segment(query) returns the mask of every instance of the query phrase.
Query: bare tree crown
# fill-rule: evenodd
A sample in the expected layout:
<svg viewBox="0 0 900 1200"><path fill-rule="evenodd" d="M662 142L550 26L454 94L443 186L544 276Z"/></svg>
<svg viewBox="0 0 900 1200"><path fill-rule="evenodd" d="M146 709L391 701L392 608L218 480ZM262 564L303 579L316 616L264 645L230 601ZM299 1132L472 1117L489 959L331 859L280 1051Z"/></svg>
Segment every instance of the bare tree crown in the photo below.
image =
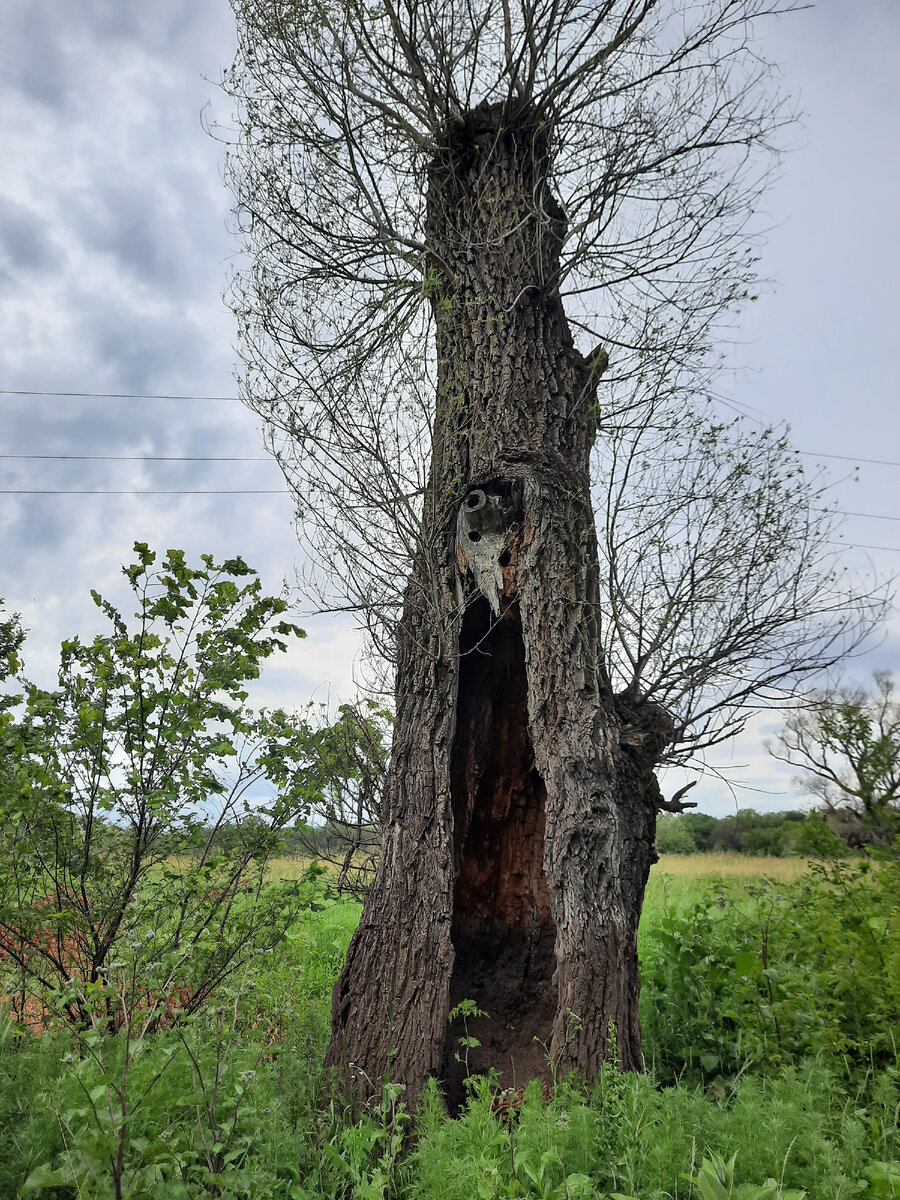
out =
<svg viewBox="0 0 900 1200"><path fill-rule="evenodd" d="M307 589L323 608L347 608L361 615L376 653L391 660L404 579L423 544L437 394L436 326L454 319L455 278L426 218L443 196L435 174L478 135L478 113L534 142L533 176L495 223L461 224L448 205L441 237L454 239L454 257L487 249L499 256L525 231L536 264L526 287L561 297L585 361L604 377L596 460L607 652L617 684L672 709L681 743L696 750L740 729L749 702L838 658L877 618L882 598L860 606L836 573L819 481L804 479L794 456L774 435L741 434L695 412L712 372L711 346L755 287L755 212L773 166L774 144L791 115L756 41L758 22L790 6L754 0L347 0L337 3L235 0L240 52L224 83L239 107L239 127L229 169L250 266L235 278L233 296L246 368L241 384L247 402L263 416L270 443L297 498L298 531L307 551ZM521 297L496 295L490 306L494 322Z"/></svg>

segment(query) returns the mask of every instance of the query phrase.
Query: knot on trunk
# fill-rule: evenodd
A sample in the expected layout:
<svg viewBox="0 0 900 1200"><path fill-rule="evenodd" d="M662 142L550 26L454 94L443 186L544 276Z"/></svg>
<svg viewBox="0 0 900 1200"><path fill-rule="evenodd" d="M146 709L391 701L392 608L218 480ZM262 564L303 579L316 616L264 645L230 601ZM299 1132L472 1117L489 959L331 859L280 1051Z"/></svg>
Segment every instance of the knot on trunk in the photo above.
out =
<svg viewBox="0 0 900 1200"><path fill-rule="evenodd" d="M471 574L478 589L487 600L495 617L500 615L501 598L511 599L515 596L522 514L520 489L509 481L472 489L461 503L457 519L457 559L461 575Z"/></svg>
<svg viewBox="0 0 900 1200"><path fill-rule="evenodd" d="M473 170L487 158L519 156L524 148L530 161L542 164L548 163L551 155L551 139L554 127L540 108L529 101L506 101L483 101L470 109L451 115L443 131L442 146L433 165L444 165L450 160L456 170Z"/></svg>
<svg viewBox="0 0 900 1200"><path fill-rule="evenodd" d="M616 707L621 723L619 739L621 745L627 749L639 752L643 758L655 764L659 761L674 738L675 724L670 714L661 706L649 701L635 701L623 693L616 697Z"/></svg>

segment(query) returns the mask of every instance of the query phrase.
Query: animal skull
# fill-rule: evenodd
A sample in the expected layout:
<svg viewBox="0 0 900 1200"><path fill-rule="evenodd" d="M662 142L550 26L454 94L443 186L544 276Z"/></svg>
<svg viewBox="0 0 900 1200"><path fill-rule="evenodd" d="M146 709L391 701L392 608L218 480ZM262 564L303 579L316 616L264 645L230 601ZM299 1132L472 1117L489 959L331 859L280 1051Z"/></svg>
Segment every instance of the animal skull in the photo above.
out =
<svg viewBox="0 0 900 1200"><path fill-rule="evenodd" d="M501 558L507 548L511 511L510 501L501 495L484 489L473 489L466 497L460 508L457 523L457 547L460 566L463 572L470 571L478 588L488 601L495 616L500 616L500 601L505 589Z"/></svg>

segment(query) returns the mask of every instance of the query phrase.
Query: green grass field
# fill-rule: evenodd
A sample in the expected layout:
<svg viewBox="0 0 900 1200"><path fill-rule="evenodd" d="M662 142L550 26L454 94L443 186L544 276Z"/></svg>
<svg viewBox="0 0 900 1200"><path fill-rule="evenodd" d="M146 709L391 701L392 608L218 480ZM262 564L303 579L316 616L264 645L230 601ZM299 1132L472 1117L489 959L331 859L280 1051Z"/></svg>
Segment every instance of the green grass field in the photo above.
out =
<svg viewBox="0 0 900 1200"><path fill-rule="evenodd" d="M137 1022L130 1040L65 1026L35 1038L0 1016L0 1199L65 1200L498 1200L866 1200L900 1196L900 1062L899 871L891 863L874 872L855 862L832 867L827 881L800 860L672 855L652 869L641 932L642 1012L647 1074L620 1076L611 1066L596 1082L562 1081L549 1099L532 1087L517 1119L505 1123L495 1113L496 1088L489 1079L473 1080L469 1104L457 1119L447 1117L436 1088L427 1093L411 1140L401 1092L391 1086L367 1109L346 1109L329 1091L321 1064L330 1029L331 993L361 906L332 899L321 881L315 903L295 922L281 946L259 955L188 1024L143 1034ZM283 858L272 865L271 878L298 879L306 863Z"/></svg>

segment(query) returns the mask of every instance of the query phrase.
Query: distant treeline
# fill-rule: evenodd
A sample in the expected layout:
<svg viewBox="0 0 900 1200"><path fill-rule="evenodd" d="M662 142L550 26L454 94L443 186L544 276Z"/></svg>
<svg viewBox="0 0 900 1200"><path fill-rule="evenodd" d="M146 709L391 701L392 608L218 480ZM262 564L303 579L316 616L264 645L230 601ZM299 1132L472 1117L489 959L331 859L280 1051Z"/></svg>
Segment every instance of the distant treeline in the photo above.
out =
<svg viewBox="0 0 900 1200"><path fill-rule="evenodd" d="M740 853L748 855L782 857L795 853L804 841L807 814L798 810L764 814L747 807L728 817L718 818L702 813L686 813L678 815L662 815L658 818L656 848L660 854L722 853ZM278 850L285 854L334 860L343 857L352 846L352 853L370 854L377 851L379 831L375 824L350 827L337 819L314 825L299 823L280 832ZM220 825L216 831L214 839L218 850L231 850L236 841L245 841L254 829L255 823L251 817L240 825ZM206 831L203 841L208 840L210 831Z"/></svg>
<svg viewBox="0 0 900 1200"><path fill-rule="evenodd" d="M686 813L678 815L663 815L658 818L656 848L661 854L724 852L776 857L789 856L797 850L808 815L800 811L761 813L749 808L739 810L735 815L719 818L701 813Z"/></svg>
<svg viewBox="0 0 900 1200"><path fill-rule="evenodd" d="M380 843L380 828L373 824L352 825L338 820L327 820L318 825L299 824L285 831L284 848L286 853L306 856L331 858L346 852L350 846L359 851L375 851Z"/></svg>
<svg viewBox="0 0 900 1200"><path fill-rule="evenodd" d="M656 848L660 854L723 853L740 853L757 856L785 857L797 852L804 840L807 814L798 810L764 814L749 808L719 819L703 813L686 813L678 815L662 815L658 818ZM299 823L280 832L278 851L285 854L334 860L342 857L352 848L354 854L371 854L378 851L379 831L375 824L352 827L336 819L314 825ZM217 849L231 851L237 842L246 842L253 834L256 824L251 817L240 824L221 825L215 830L214 839ZM205 844L212 831L206 829L200 840Z"/></svg>

